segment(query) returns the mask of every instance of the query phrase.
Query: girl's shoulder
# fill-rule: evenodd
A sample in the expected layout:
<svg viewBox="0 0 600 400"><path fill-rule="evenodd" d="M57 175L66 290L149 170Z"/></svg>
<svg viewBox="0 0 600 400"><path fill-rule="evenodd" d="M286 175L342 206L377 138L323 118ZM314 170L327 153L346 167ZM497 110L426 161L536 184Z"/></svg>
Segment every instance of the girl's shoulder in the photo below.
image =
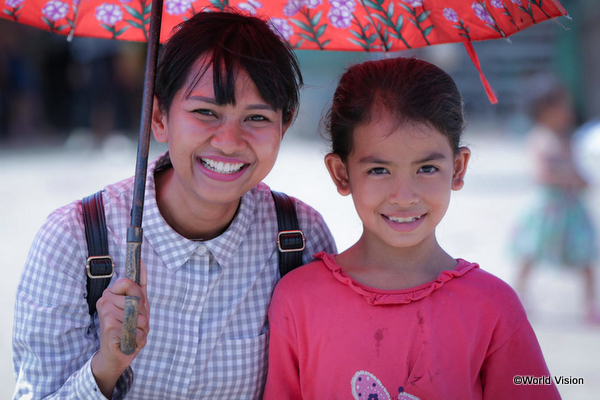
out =
<svg viewBox="0 0 600 400"><path fill-rule="evenodd" d="M474 302L479 310L485 310L486 313L507 316L511 315L519 320L526 318L524 309L514 289L508 283L496 276L480 268L475 268L459 280L456 280L454 287L456 295L467 303Z"/></svg>

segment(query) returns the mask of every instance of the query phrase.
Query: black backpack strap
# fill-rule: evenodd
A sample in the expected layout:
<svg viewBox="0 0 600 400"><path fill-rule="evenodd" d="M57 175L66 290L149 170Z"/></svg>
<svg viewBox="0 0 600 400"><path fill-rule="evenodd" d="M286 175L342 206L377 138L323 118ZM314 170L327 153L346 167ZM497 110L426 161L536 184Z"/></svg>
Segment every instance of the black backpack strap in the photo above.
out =
<svg viewBox="0 0 600 400"><path fill-rule="evenodd" d="M279 252L279 264L280 276L282 277L288 272L302 264L302 252L305 247L305 238L303 233L299 228L299 226L294 203L290 197L283 193L271 191L275 204L279 231L277 239L277 244Z"/></svg>
<svg viewBox="0 0 600 400"><path fill-rule="evenodd" d="M101 297L104 290L109 284L114 272L114 264L113 260L108 253L108 243L107 232L102 195L102 190L92 195L82 199L82 208L88 252L88 258L86 263L87 279L87 290L88 294L87 299L90 315L94 315L96 311L96 302Z"/></svg>

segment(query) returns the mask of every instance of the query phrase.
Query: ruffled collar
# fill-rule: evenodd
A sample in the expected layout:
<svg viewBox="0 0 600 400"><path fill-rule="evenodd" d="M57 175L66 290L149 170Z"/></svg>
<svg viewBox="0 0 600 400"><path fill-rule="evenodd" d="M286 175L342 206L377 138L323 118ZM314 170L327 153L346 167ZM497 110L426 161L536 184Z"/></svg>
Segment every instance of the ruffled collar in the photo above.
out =
<svg viewBox="0 0 600 400"><path fill-rule="evenodd" d="M376 305L401 304L407 304L424 298L441 287L447 282L455 278L462 276L472 269L479 268L478 264L468 262L462 259L457 259L458 265L452 270L442 271L436 280L409 289L397 290L383 290L370 287L357 282L344 272L342 268L335 262L335 255L322 252L315 254L315 258L322 260L325 265L332 273L335 278L342 283L348 286L358 294L363 295L369 304Z"/></svg>

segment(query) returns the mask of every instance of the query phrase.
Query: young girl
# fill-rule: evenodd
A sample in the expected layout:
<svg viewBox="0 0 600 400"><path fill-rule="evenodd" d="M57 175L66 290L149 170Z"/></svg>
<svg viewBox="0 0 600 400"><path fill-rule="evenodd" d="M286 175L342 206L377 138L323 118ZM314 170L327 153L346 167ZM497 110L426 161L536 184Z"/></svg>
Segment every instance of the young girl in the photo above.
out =
<svg viewBox="0 0 600 400"><path fill-rule="evenodd" d="M317 260L287 275L276 288L269 312L270 334L269 368L264 399L461 399L559 399L559 395L546 366L538 342L515 293L507 284L468 261L453 258L442 249L436 239L435 230L447 210L451 191L461 189L470 155L469 148L458 146L463 124L462 97L450 76L432 64L415 59L396 58L368 62L351 67L343 76L336 91L328 118L333 150L324 160L340 195L351 195L364 229L358 242L340 255L317 253ZM542 378L544 385L522 385L521 376Z"/></svg>

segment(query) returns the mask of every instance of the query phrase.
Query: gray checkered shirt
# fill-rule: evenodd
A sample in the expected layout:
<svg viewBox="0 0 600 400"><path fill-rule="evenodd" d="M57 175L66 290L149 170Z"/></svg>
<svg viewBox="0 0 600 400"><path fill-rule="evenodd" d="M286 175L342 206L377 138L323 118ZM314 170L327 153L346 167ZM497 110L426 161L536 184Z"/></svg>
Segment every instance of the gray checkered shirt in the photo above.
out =
<svg viewBox="0 0 600 400"><path fill-rule="evenodd" d="M144 399L255 399L261 396L266 375L268 338L267 310L273 288L279 278L276 244L277 222L273 200L268 186L260 184L243 196L238 212L229 228L217 238L204 242L191 241L179 235L163 219L155 202L154 169L169 167L168 155L163 155L149 165L144 207L142 256L148 272L148 294L151 311L150 330L146 346L118 381L113 398ZM90 317L86 300L86 270L87 248L81 214L81 201L76 201L53 212L42 227L33 243L18 287L13 337L13 353L16 382L15 398L104 399L93 378L89 362L99 347L99 317ZM125 276L126 230L130 223L133 178L105 187L103 195L109 238L109 251L117 264L112 282ZM307 240L303 261L309 262L317 251L336 252L334 241L320 214L296 199L297 218Z"/></svg>

